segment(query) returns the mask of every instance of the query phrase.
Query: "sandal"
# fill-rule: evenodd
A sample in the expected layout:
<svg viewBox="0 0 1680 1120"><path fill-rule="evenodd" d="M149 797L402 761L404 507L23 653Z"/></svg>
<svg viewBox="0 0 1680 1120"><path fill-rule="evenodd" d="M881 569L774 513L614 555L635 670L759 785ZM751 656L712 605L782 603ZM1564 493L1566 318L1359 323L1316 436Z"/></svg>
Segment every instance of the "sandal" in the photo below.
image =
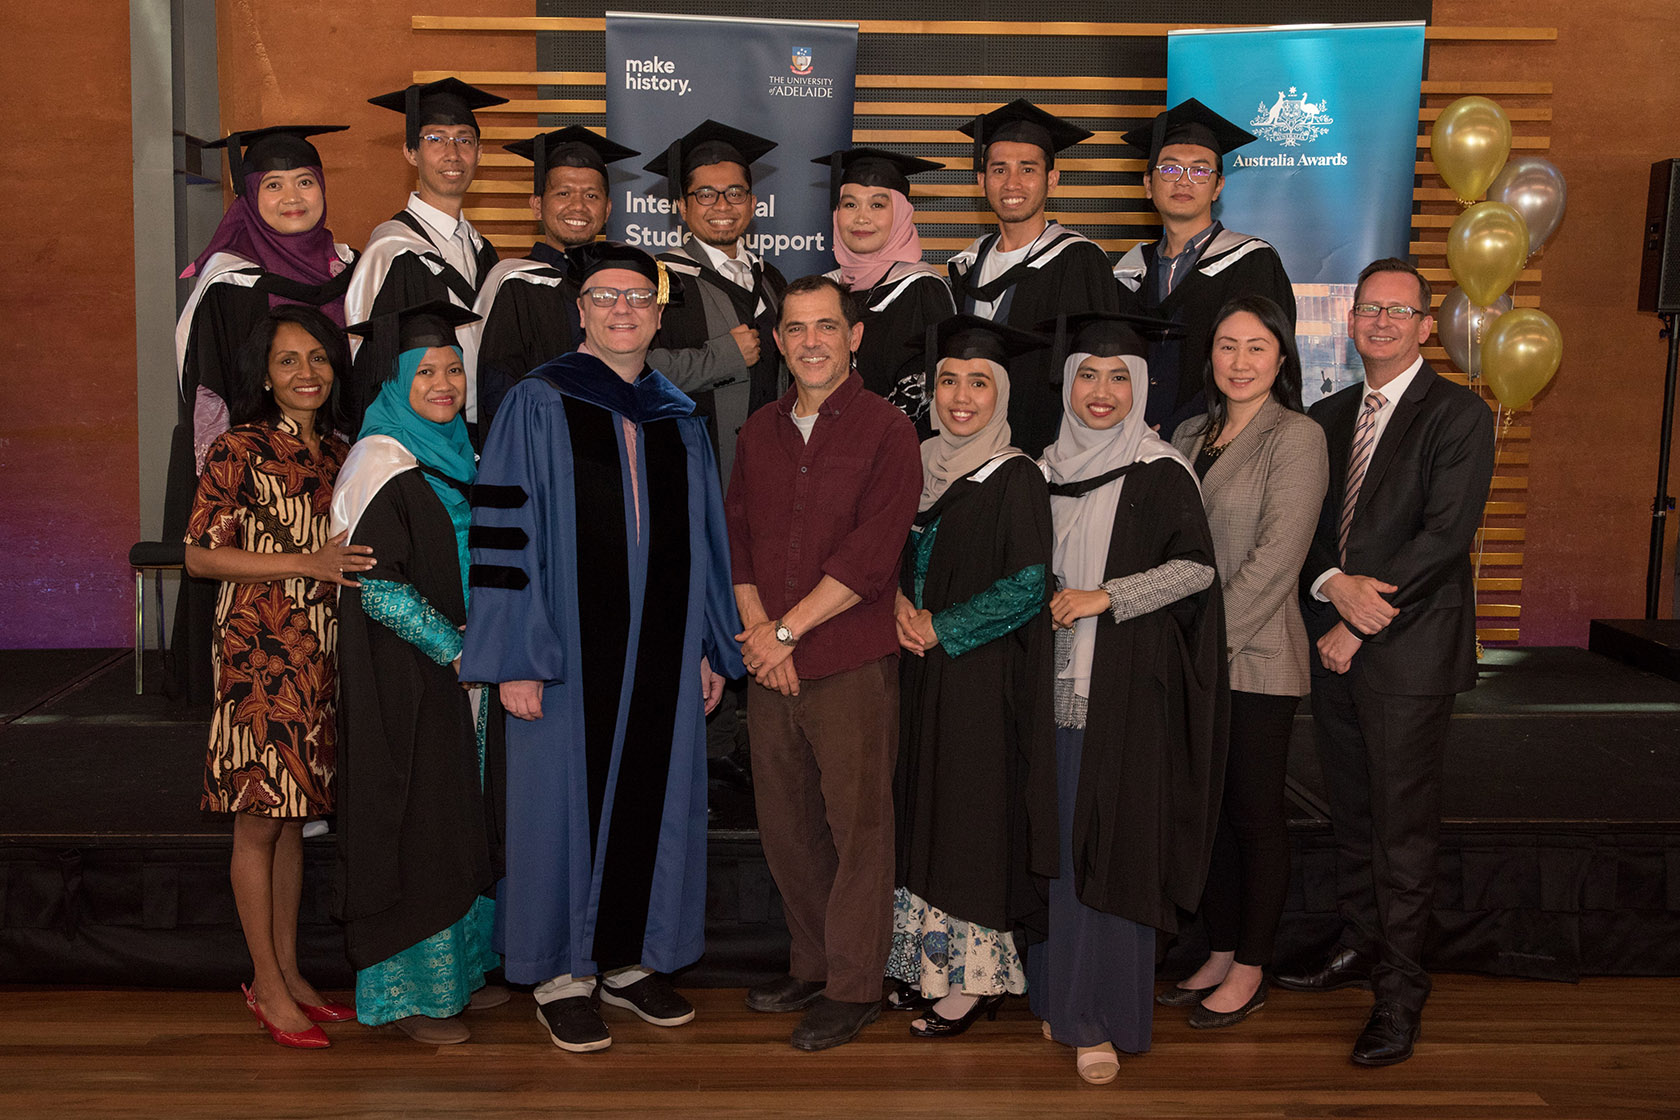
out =
<svg viewBox="0 0 1680 1120"><path fill-rule="evenodd" d="M1087 1083L1099 1085L1109 1083L1116 1079L1119 1071L1119 1061L1112 1044L1105 1043L1092 1047L1079 1047L1077 1051L1076 1068L1079 1075Z"/></svg>

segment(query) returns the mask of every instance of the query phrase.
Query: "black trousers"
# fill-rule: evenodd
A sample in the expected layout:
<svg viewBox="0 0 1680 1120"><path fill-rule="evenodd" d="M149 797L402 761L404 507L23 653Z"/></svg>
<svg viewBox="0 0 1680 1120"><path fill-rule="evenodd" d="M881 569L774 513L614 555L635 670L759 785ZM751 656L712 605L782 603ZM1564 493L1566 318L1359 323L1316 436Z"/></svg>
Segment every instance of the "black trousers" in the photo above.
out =
<svg viewBox="0 0 1680 1120"><path fill-rule="evenodd" d="M1342 944L1374 959L1373 985L1377 999L1390 999L1413 1011L1422 1010L1431 982L1420 962L1430 920L1437 869L1443 782L1443 751L1454 699L1451 694L1414 696L1387 694L1372 688L1357 662L1348 674L1314 677L1312 697L1316 743L1337 843L1339 909L1344 925Z"/></svg>
<svg viewBox="0 0 1680 1120"><path fill-rule="evenodd" d="M1223 795L1207 881L1200 908L1212 951L1235 952L1236 963L1263 966L1271 964L1277 928L1289 888L1290 860L1284 792L1288 746L1299 697L1231 691L1231 731Z"/></svg>

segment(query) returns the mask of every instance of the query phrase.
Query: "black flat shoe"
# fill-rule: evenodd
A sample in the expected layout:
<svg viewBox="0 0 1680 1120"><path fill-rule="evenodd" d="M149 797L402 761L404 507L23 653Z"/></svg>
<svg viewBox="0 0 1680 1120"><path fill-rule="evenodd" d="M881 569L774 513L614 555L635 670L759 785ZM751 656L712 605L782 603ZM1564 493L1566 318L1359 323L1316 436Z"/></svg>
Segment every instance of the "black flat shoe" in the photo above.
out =
<svg viewBox="0 0 1680 1120"><path fill-rule="evenodd" d="M934 1000L922 994L920 990L902 981L894 980L883 1002L885 1009L892 1012L913 1011L919 1012L933 1005Z"/></svg>
<svg viewBox="0 0 1680 1120"><path fill-rule="evenodd" d="M989 1021L994 1021L1005 997L1003 993L982 997L959 1019L948 1019L940 1015L930 1007L920 1015L924 1025L918 1028L913 1022L909 1030L914 1036L924 1038L954 1037L963 1033L984 1013Z"/></svg>
<svg viewBox="0 0 1680 1120"><path fill-rule="evenodd" d="M1174 1008L1195 1006L1217 989L1217 985L1199 988L1186 988L1174 985L1166 989L1155 997L1155 1002L1161 1006Z"/></svg>
<svg viewBox="0 0 1680 1120"><path fill-rule="evenodd" d="M1214 1012L1200 1003L1190 1009L1187 1025L1196 1029L1211 1029L1231 1026L1241 1022L1252 1013L1264 1006L1269 986L1263 977L1254 993L1246 1003L1234 1011L1226 1012Z"/></svg>

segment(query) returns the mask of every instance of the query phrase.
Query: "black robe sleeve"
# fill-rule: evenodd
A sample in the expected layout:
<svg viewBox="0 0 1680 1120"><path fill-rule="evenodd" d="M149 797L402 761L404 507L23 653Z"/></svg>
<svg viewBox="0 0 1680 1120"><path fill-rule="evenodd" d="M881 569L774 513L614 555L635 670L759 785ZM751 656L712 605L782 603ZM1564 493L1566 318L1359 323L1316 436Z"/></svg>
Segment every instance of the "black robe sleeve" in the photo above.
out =
<svg viewBox="0 0 1680 1120"><path fill-rule="evenodd" d="M469 699L451 665L439 665L405 639L364 613L360 589L344 588L339 603L340 756L338 760L338 917L346 923L346 950L354 967L367 968L448 927L466 914L476 896L493 886L489 819ZM467 620L453 524L420 470L411 470L393 477L368 504L351 541L372 546L378 564L363 577L410 585L454 625Z"/></svg>
<svg viewBox="0 0 1680 1120"><path fill-rule="evenodd" d="M857 367L867 389L889 400L916 423L919 438L926 439L932 432L930 421L931 397L924 366L925 331L957 313L949 289L941 278L930 274L913 281L884 310L863 312L864 331L857 354Z"/></svg>
<svg viewBox="0 0 1680 1120"><path fill-rule="evenodd" d="M1176 931L1179 911L1196 909L1205 881L1223 784L1229 720L1229 700L1222 603L1217 577L1207 589L1143 616L1116 624L1106 615L1099 618L1072 840L1075 887L1085 905L1172 933ZM1214 552L1198 488L1187 470L1174 460L1156 460L1128 475L1117 507L1105 580L1141 572L1178 557L1215 567Z"/></svg>

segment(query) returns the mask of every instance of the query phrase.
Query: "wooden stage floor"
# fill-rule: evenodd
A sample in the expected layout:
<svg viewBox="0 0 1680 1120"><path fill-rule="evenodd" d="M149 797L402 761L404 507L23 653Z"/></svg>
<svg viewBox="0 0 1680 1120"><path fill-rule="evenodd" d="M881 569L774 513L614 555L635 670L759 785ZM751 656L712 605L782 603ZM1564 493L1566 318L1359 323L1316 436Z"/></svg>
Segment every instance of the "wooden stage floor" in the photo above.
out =
<svg viewBox="0 0 1680 1120"><path fill-rule="evenodd" d="M1158 1008L1153 1052L1123 1060L1120 1079L1105 1087L1084 1086L1074 1074L1072 1051L1044 1040L1023 999L955 1041L927 1042L909 1036L904 1015L886 1016L852 1044L819 1055L796 1052L785 1043L796 1018L747 1012L739 988L690 991L700 1015L687 1027L663 1031L608 1008L615 1045L596 1055L570 1055L552 1047L522 992L502 1008L470 1016L473 1041L453 1047L423 1047L392 1031L329 1025L334 1046L314 1053L282 1050L260 1034L235 993L0 987L0 1115L10 1120L69 1120L82 1117L549 1118L666 1116L752 1118L825 1117L915 1118L1028 1117L1308 1118L1331 1117L1523 1118L1667 1118L1680 1114L1680 979L1593 978L1577 984L1438 975L1416 1057L1387 1071L1356 1069L1346 1056L1370 1003L1367 992L1345 991L1315 996L1273 991L1266 1008L1235 1029L1191 1032L1181 1013Z"/></svg>

